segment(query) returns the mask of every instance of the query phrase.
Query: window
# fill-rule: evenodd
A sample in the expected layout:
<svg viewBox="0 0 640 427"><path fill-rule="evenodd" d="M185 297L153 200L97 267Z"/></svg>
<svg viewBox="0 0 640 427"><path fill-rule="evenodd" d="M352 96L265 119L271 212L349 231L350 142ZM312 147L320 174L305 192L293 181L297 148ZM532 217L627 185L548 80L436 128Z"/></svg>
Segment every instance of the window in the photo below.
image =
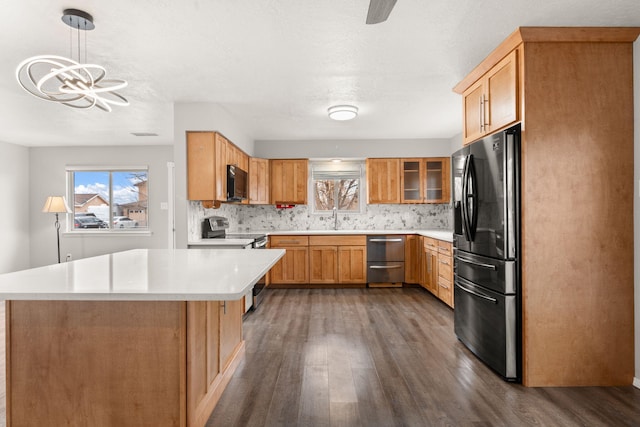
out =
<svg viewBox="0 0 640 427"><path fill-rule="evenodd" d="M73 223L69 222L69 231L117 232L148 230L148 171L147 167L121 169L117 168L99 169L100 168L68 167L67 172L69 187L69 204L73 203Z"/></svg>
<svg viewBox="0 0 640 427"><path fill-rule="evenodd" d="M362 210L362 201L363 163L359 161L342 162L322 161L311 161L311 191L313 203L313 212L318 213L323 213L335 209L340 212L360 213Z"/></svg>

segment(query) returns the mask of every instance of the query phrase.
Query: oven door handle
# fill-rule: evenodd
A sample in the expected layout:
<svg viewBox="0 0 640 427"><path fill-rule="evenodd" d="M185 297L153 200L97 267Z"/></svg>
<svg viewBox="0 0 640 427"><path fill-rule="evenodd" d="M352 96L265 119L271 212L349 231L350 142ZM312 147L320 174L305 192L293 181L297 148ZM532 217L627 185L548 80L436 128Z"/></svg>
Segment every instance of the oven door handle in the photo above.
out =
<svg viewBox="0 0 640 427"><path fill-rule="evenodd" d="M260 241L255 241L254 244L254 249L257 249L265 247L267 244L267 240L264 240Z"/></svg>
<svg viewBox="0 0 640 427"><path fill-rule="evenodd" d="M482 293L462 286L462 282L467 280L457 277L456 279L458 288L465 292L486 300L491 302L492 303L497 304L498 300Z"/></svg>
<svg viewBox="0 0 640 427"><path fill-rule="evenodd" d="M400 265L382 266L384 265L372 265L368 267L372 269L395 269L403 267Z"/></svg>

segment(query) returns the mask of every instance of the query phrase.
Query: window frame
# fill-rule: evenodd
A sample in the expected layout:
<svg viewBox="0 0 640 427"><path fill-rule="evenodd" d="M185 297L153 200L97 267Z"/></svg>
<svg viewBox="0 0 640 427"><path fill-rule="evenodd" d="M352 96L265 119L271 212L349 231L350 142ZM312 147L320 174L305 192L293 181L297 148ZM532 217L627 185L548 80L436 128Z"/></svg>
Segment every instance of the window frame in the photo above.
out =
<svg viewBox="0 0 640 427"><path fill-rule="evenodd" d="M67 200L72 212L66 215L66 228L64 233L66 236L81 235L99 235L103 236L134 235L151 235L150 200L150 177L148 165L129 165L125 166L119 165L69 165L65 167L67 194ZM104 172L109 174L108 185L109 209L109 227L98 229L77 229L74 227L75 217L75 189L74 172ZM113 218L119 215L114 215L113 210L113 173L120 172L142 172L146 173L147 207L146 219L147 225L139 227L113 228Z"/></svg>
<svg viewBox="0 0 640 427"><path fill-rule="evenodd" d="M349 164L357 164L358 168L358 210L341 210L336 208L337 213L342 214L349 214L354 215L363 214L367 211L365 202L366 194L365 160L353 158L351 159L344 159L340 162L335 162L338 164L342 163ZM319 165L328 165L334 163L333 159L309 159L309 175L308 185L310 214L317 215L329 215L333 214L333 209L327 210L321 210L317 209L315 198L315 189L314 166ZM338 181L342 178L336 176L333 181ZM334 199L334 205L338 200Z"/></svg>

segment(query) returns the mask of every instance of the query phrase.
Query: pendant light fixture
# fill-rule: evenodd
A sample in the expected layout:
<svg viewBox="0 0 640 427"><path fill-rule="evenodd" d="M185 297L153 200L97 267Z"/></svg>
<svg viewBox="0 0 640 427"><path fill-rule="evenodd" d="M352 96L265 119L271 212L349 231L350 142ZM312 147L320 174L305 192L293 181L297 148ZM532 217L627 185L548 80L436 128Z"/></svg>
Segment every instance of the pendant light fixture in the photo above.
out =
<svg viewBox="0 0 640 427"><path fill-rule="evenodd" d="M86 31L94 30L95 26L91 15L83 11L75 9L65 9L61 20L70 27L70 58L53 55L40 55L29 58L21 62L16 69L16 78L23 89L33 95L44 100L57 102L73 108L87 109L95 106L110 113L112 105L123 106L128 106L130 102L116 91L125 88L128 84L125 80L105 79L106 73L105 68L99 65L86 63L87 59L86 44ZM73 29L76 33L77 47L77 61L73 59ZM81 31L85 33L84 42L84 63L81 62Z"/></svg>

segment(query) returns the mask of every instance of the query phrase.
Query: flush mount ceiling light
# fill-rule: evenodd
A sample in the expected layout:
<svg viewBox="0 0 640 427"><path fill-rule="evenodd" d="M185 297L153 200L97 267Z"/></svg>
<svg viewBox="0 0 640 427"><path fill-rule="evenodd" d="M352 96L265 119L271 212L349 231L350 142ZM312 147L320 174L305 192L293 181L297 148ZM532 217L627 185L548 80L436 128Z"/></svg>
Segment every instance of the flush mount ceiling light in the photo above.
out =
<svg viewBox="0 0 640 427"><path fill-rule="evenodd" d="M357 116L358 112L358 108L354 106L350 105L338 105L328 108L328 114L331 119L341 121L349 120L353 119Z"/></svg>
<svg viewBox="0 0 640 427"><path fill-rule="evenodd" d="M105 68L99 65L86 63L87 59L86 48L86 32L94 29L93 19L91 15L83 11L74 9L65 9L61 20L70 27L70 58L53 55L40 55L29 58L21 62L16 69L16 78L23 89L33 95L44 100L58 102L73 108L87 109L95 106L107 112L112 110L111 105L128 106L130 102L115 91L125 88L128 84L125 80L105 79L106 73ZM72 58L73 33L74 28L77 33L77 48L78 54L77 61ZM85 63L81 63L80 34L81 29L85 33L84 46L84 59Z"/></svg>

